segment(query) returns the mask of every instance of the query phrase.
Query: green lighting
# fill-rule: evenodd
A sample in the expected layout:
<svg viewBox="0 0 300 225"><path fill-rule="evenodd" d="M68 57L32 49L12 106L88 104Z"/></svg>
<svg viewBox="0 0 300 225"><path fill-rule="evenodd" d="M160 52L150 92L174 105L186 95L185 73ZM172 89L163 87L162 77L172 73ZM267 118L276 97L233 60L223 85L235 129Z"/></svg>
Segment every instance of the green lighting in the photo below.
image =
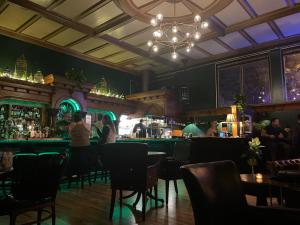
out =
<svg viewBox="0 0 300 225"><path fill-rule="evenodd" d="M112 121L116 121L117 119L117 118L114 112L110 111L103 110L99 109L89 108L87 110L88 113L95 113L99 114L100 113L104 115L106 114L110 117Z"/></svg>
<svg viewBox="0 0 300 225"><path fill-rule="evenodd" d="M0 100L0 104L18 105L22 106L26 106L39 108L43 107L49 104L46 104L35 102L19 100L11 99L2 99L4 100Z"/></svg>
<svg viewBox="0 0 300 225"><path fill-rule="evenodd" d="M81 109L80 105L74 100L72 99L66 99L62 101L61 104L66 103L70 104L74 110L74 113L76 111L80 111Z"/></svg>

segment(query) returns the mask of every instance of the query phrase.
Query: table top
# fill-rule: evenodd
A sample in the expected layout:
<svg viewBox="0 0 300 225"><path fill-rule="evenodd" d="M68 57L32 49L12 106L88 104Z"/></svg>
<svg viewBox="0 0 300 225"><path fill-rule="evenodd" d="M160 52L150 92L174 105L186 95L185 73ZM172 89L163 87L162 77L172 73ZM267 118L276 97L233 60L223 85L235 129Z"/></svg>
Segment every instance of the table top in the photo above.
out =
<svg viewBox="0 0 300 225"><path fill-rule="evenodd" d="M264 186L262 185L266 186L266 185L275 187L291 189L293 190L300 191L300 183L296 183L278 180L274 179L275 178L273 175L269 174L260 174L263 176L260 178L259 179L256 175L258 174L242 174L240 175L242 183L251 184L253 184L259 186L259 185Z"/></svg>
<svg viewBox="0 0 300 225"><path fill-rule="evenodd" d="M148 156L164 156L167 154L165 152L161 152L149 151L148 154Z"/></svg>

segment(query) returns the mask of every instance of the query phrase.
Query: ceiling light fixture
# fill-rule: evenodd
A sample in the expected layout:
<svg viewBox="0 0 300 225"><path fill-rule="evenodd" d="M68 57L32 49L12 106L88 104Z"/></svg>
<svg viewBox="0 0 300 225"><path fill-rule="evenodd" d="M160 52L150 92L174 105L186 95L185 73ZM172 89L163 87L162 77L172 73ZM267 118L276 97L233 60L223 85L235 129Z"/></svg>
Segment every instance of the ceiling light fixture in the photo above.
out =
<svg viewBox="0 0 300 225"><path fill-rule="evenodd" d="M153 52L158 52L158 46L160 45L168 47L172 49L171 57L175 60L178 56L176 50L181 48L185 48L188 53L190 52L192 47L194 47L194 41L198 41L202 36L203 30L207 29L209 25L208 22L202 20L201 16L197 14L194 17L194 23L189 24L176 21L176 0L173 1L174 9L173 7L174 14L174 21L164 22L164 17L161 13L156 15L156 17L151 19L150 23L155 29L153 33L153 38L147 42L148 47L150 47Z"/></svg>

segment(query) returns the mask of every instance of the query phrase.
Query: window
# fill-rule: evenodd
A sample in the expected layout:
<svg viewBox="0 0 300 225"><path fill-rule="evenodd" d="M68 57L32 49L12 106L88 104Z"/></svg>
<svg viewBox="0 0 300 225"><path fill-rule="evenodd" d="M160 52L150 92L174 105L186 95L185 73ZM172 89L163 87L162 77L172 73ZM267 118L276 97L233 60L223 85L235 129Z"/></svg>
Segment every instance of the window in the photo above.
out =
<svg viewBox="0 0 300 225"><path fill-rule="evenodd" d="M267 60L260 60L262 61L257 61L243 65L243 92L245 95L247 104L259 104L270 103L270 88L269 69L269 65Z"/></svg>
<svg viewBox="0 0 300 225"><path fill-rule="evenodd" d="M292 54L286 55L284 57L284 73L286 89L286 100L289 101L295 101L300 100L300 53L294 53L296 54Z"/></svg>
<svg viewBox="0 0 300 225"><path fill-rule="evenodd" d="M232 105L234 102L234 98L233 100L234 95L235 95L241 92L241 81L240 70L240 66L235 66L237 67L232 67L221 69L219 71L219 107L224 107Z"/></svg>
<svg viewBox="0 0 300 225"><path fill-rule="evenodd" d="M226 107L232 105L234 102L234 96L241 93L245 95L247 104L262 104L270 102L270 89L269 66L268 59L265 59L252 62L219 69L219 84L218 107Z"/></svg>

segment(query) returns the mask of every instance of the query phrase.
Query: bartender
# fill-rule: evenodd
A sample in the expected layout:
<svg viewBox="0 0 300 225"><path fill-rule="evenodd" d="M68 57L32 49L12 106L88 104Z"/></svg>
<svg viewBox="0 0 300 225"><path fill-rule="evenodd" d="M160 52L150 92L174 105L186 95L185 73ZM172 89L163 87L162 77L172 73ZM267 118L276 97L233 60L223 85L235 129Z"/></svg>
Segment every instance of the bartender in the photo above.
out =
<svg viewBox="0 0 300 225"><path fill-rule="evenodd" d="M56 131L58 136L62 138L69 138L69 126L71 123L72 118L72 114L70 112L66 112L68 113L65 113L62 120L57 121L56 126Z"/></svg>
<svg viewBox="0 0 300 225"><path fill-rule="evenodd" d="M135 124L134 128L133 129L133 133L136 133L136 137L139 138L146 138L146 127L143 123L143 119L141 119L139 123Z"/></svg>

